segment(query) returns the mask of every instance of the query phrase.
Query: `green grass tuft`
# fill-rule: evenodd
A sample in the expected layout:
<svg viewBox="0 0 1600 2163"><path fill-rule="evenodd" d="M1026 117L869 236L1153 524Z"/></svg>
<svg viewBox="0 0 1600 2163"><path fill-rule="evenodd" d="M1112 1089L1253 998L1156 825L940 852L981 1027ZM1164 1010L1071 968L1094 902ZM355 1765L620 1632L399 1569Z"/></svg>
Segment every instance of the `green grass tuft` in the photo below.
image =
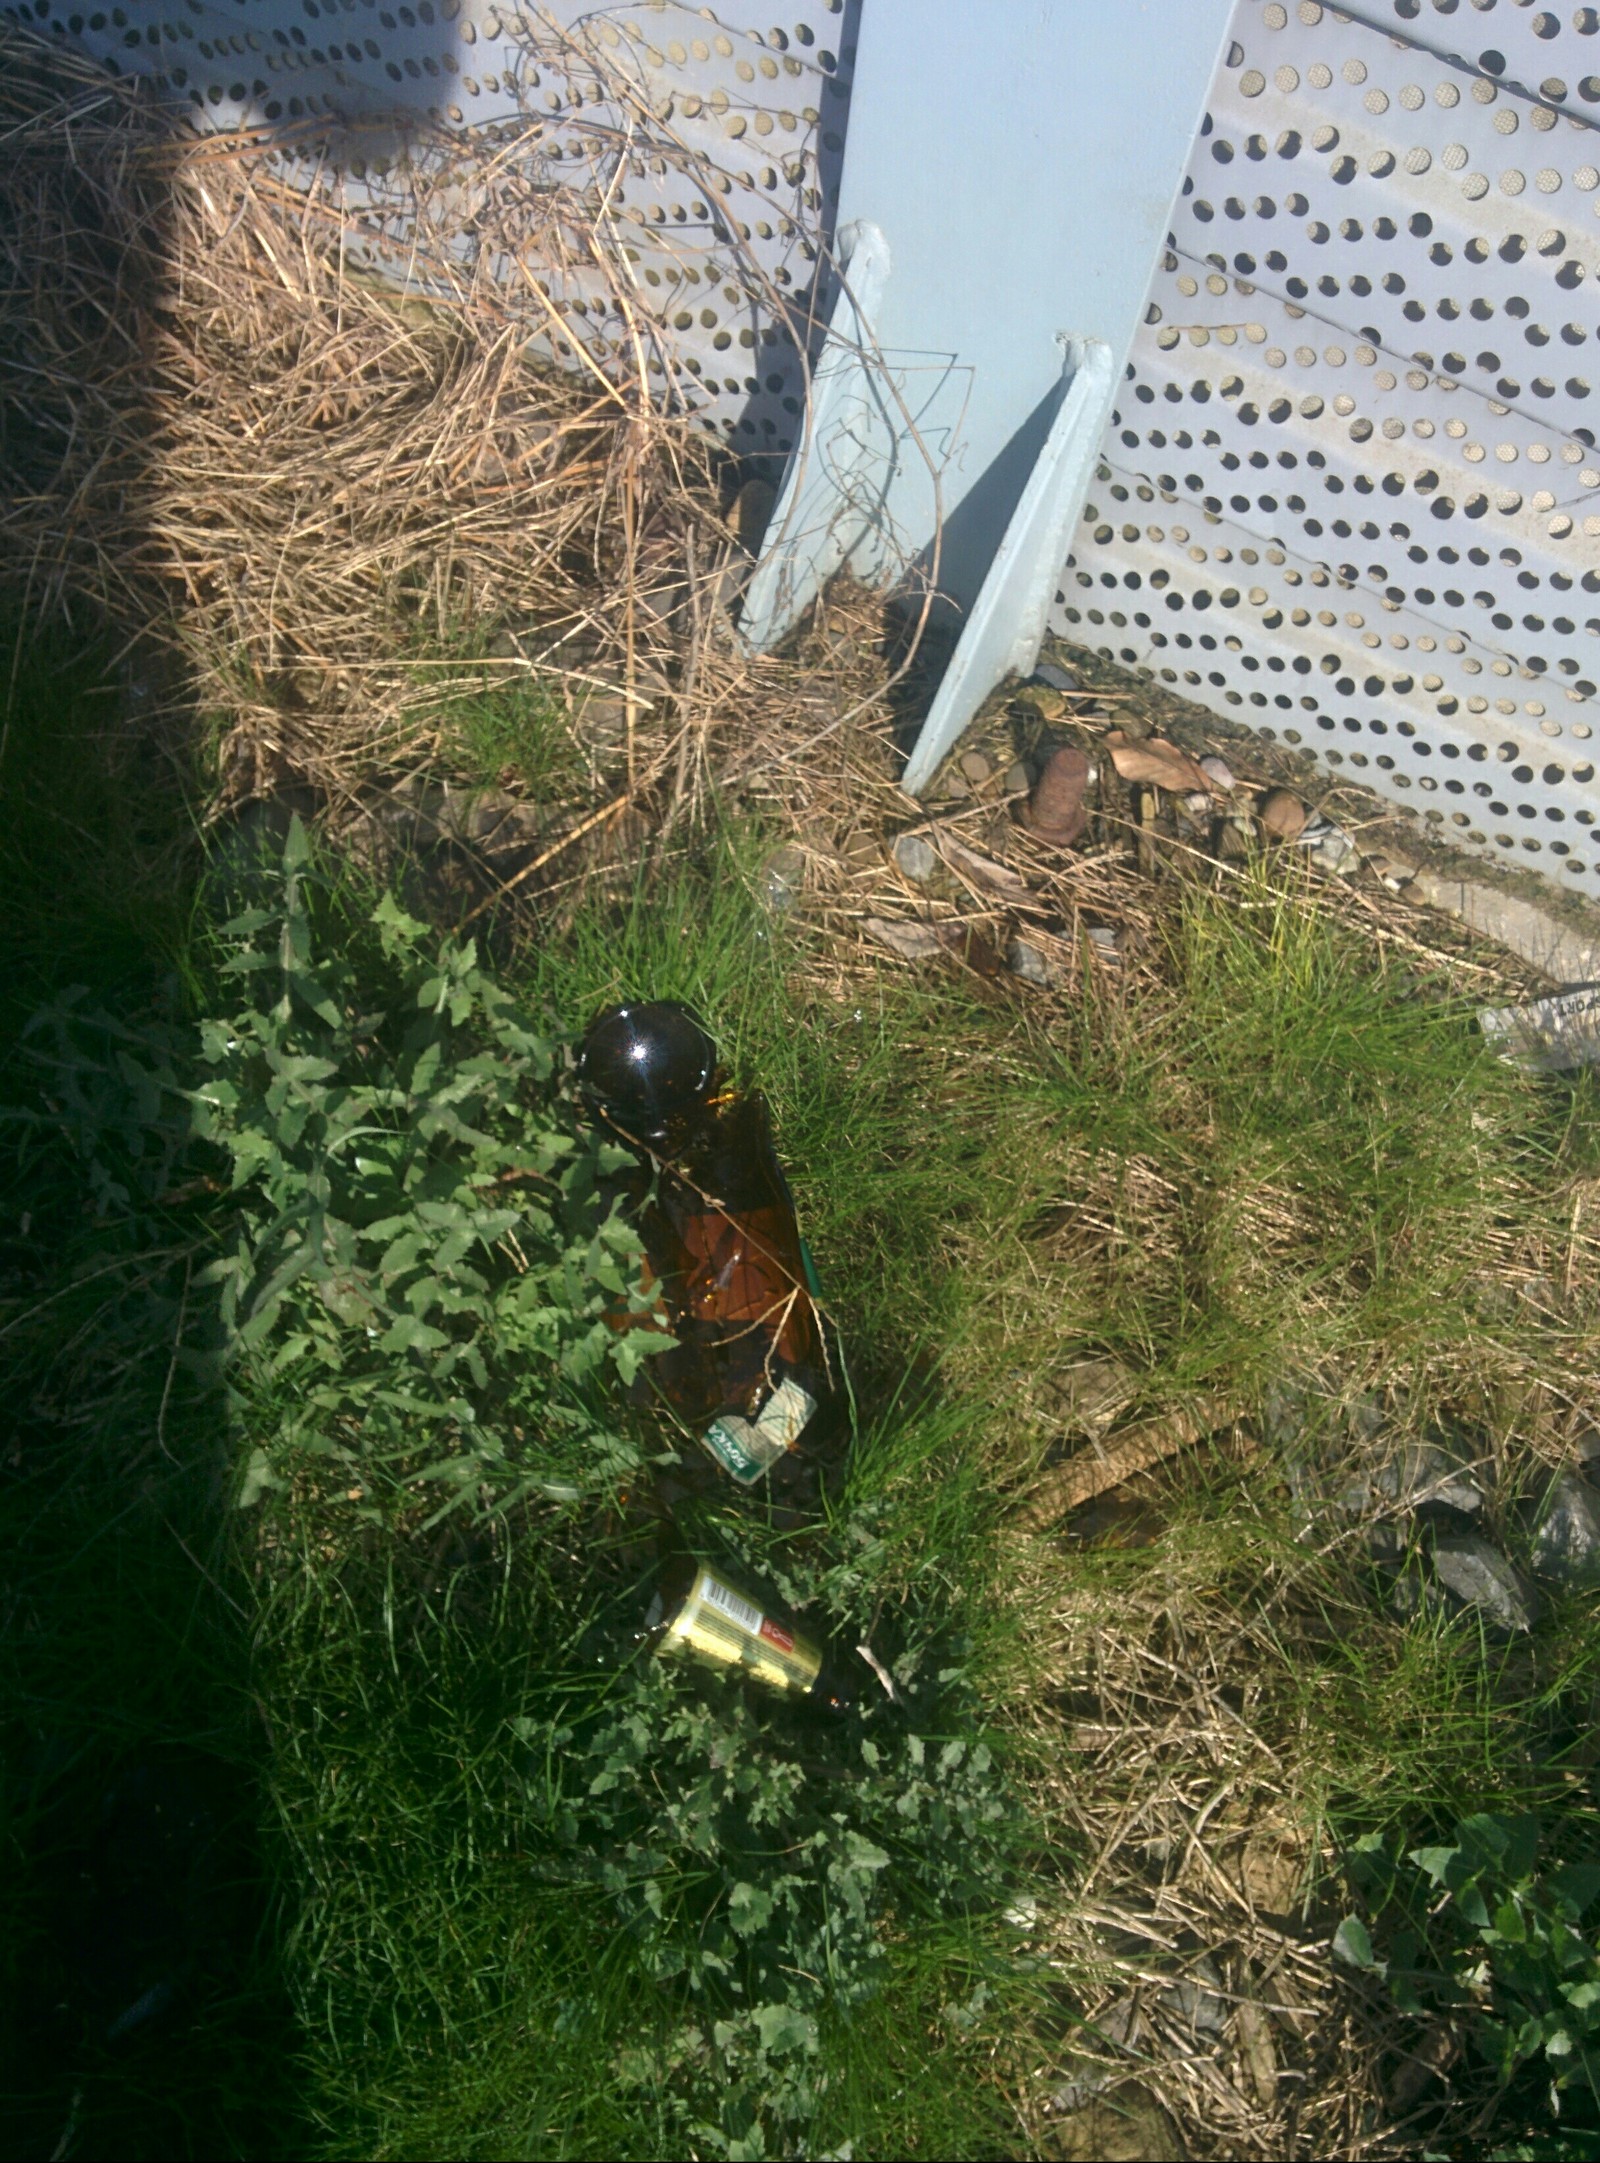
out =
<svg viewBox="0 0 1600 2163"><path fill-rule="evenodd" d="M759 837L725 835L580 908L568 930L519 954L507 978L538 1026L572 1031L624 994L687 997L705 1013L735 1074L766 1089L828 1299L847 1338L862 1438L823 1533L718 1500L697 1506L696 1532L739 1565L952 1682L927 1735L950 1759L951 1819L936 1841L896 1830L897 1793L929 1804L907 1759L846 1772L731 1693L628 1664L606 1606L632 1569L625 1531L527 1511L477 1527L351 1505L345 1466L308 1461L252 1518L224 1518L241 1448L287 1420L269 1387L226 1414L204 1261L230 1226L227 1204L157 1170L151 1127L116 1097L114 1046L73 1115L14 1027L22 1007L80 978L131 1028L182 1033L215 991L212 934L194 915L182 793L141 792L106 755L96 670L31 659L5 752L20 988L9 1034L0 1356L17 1432L0 1503L12 1601L0 1654L6 1804L5 1983L12 2006L78 2002L67 1891L116 1771L143 1750L181 1746L227 1772L252 1901L243 1949L174 2054L122 2059L30 2010L7 2068L36 2147L54 2145L82 2088L77 2152L564 2155L1015 2152L1012 2086L1058 2056L1071 2019L993 1922L1000 1886L1029 1876L1069 1910L1092 1827L1167 1807L1172 1767L1157 1752L1077 1766L1062 1725L1166 1719L1162 1689L1217 1684L1312 1860L1369 1829L1414 1840L1482 1807L1569 1811L1590 1799L1598 1637L1587 1609L1558 1601L1533 1646L1498 1651L1468 1623L1395 1619L1349 1536L1306 1538L1295 1453L1366 1392L1405 1435L1444 1421L1480 1440L1503 1476L1490 1515L1511 1539L1516 1480L1557 1431L1520 1424L1588 1401L1600 1348L1600 1301L1578 1228L1600 1160L1595 1089L1528 1081L1487 1054L1460 1000L1399 970L1313 907L1281 865L1175 907L1157 969L1057 1008L997 999L958 973L818 969L806 933L758 901ZM896 1872L892 1928L848 1991L796 1980L794 2033L727 1998L707 2027L735 1868L759 1891L786 1872L716 1783L761 1750L807 1838L838 1839L822 1800L844 1794ZM1147 1416L1211 1392L1261 1433L1267 1400L1293 1382L1302 1430L1273 1426L1248 1468L1196 1451L1144 1482L1151 1546L1022 1544L1007 1513L1062 1435L1059 1381L1088 1354L1120 1360ZM461 771L558 772L557 709L492 686L445 713ZM362 964L369 902L352 883L322 896L315 929ZM822 1952L844 1943L801 1885L783 1891ZM252 2100L236 2071L242 2053L271 2047L274 2075ZM630 1870L611 1880L554 1863L627 1849ZM753 1932L740 1974L773 1989L768 1944ZM1032 1815L981 1816L1023 1774ZM654 1740L638 1761L616 1739L635 1718ZM998 1763L964 1788L980 1740Z"/></svg>

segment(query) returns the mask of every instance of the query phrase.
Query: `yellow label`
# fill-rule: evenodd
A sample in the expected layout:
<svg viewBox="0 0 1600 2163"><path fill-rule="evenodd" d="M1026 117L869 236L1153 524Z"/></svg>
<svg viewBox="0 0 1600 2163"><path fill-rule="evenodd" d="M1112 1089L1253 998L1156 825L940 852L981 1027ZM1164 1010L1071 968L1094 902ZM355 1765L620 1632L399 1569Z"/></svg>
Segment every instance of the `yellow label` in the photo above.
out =
<svg viewBox="0 0 1600 2163"><path fill-rule="evenodd" d="M682 1649L712 1665L741 1668L771 1688L804 1694L815 1683L823 1662L820 1650L810 1639L779 1624L748 1597L703 1566L697 1572L693 1586L662 1636L661 1650Z"/></svg>

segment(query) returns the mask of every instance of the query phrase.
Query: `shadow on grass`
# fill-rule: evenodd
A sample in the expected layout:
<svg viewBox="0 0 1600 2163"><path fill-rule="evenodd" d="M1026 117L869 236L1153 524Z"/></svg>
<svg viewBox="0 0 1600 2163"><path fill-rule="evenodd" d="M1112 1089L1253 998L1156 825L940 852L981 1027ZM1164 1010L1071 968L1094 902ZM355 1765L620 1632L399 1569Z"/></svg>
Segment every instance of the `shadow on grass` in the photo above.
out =
<svg viewBox="0 0 1600 2163"><path fill-rule="evenodd" d="M116 1075L122 1044L184 1027L197 858L182 792L126 728L112 674L75 639L18 635L0 641L5 760L0 769L0 909L6 952L0 1007L0 1391L8 1411L0 1457L0 2085L7 2097L6 2153L59 2156L264 2156L298 2150L295 2045L257 1837L266 1738L252 1700L246 1598L224 1539L230 1475L212 1299L196 1282L207 1242L203 1188L185 1180L185 1134L144 1118ZM78 986L53 1023L29 1022Z"/></svg>
<svg viewBox="0 0 1600 2163"><path fill-rule="evenodd" d="M129 1093L106 1085L126 1041L184 1024L198 851L188 797L200 719L174 699L159 733L147 721L168 691L105 646L79 608L68 621L60 595L87 566L131 601L155 575L160 426L147 345L169 281L170 213L161 149L171 126L152 109L137 133L106 126L107 82L80 61L14 34L6 42L6 163L0 186L11 272L0 334L0 492L8 535L49 533L48 544L0 560L0 1403L0 2067L5 2153L56 2157L269 2155L299 2148L293 2043L257 1840L263 1735L252 1703L246 1610L223 1557L228 1464L211 1300L196 1282L206 1230L175 1166L185 1138L128 1111ZM29 1022L81 986L76 1018L39 1029ZM118 505L114 532L93 505Z"/></svg>

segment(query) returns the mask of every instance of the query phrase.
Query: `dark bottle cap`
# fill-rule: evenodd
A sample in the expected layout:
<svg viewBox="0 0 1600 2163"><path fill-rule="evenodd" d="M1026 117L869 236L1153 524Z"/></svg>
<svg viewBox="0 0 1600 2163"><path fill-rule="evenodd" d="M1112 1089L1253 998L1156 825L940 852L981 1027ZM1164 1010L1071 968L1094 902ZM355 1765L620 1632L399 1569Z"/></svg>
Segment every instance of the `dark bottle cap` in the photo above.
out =
<svg viewBox="0 0 1600 2163"><path fill-rule="evenodd" d="M643 1141L660 1140L674 1121L702 1102L711 1089L717 1064L715 1044L693 1009L676 1000L620 1004L598 1014L587 1029L578 1057L578 1081L586 1100L623 1133Z"/></svg>
<svg viewBox="0 0 1600 2163"><path fill-rule="evenodd" d="M826 1657L807 1697L807 1703L816 1710L828 1714L841 1715L854 1711L859 1704L859 1695L853 1679L831 1653Z"/></svg>

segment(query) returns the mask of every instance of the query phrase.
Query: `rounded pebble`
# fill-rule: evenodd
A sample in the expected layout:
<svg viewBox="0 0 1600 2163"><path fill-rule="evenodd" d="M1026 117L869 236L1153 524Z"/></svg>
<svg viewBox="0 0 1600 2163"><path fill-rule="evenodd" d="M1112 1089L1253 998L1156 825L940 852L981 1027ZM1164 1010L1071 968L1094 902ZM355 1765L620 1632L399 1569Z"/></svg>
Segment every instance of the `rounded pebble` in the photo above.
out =
<svg viewBox="0 0 1600 2163"><path fill-rule="evenodd" d="M1055 973L1047 959L1038 949L1021 940L1012 940L1007 955L1008 966L1014 974L1025 981L1042 988L1049 988L1055 980Z"/></svg>
<svg viewBox="0 0 1600 2163"><path fill-rule="evenodd" d="M938 867L939 860L936 851L928 841L915 834L903 834L894 841L892 853L896 864L904 876L916 883L925 883L933 877Z"/></svg>
<svg viewBox="0 0 1600 2163"><path fill-rule="evenodd" d="M1293 841L1307 825L1307 808L1291 790L1274 787L1263 799L1258 809L1258 815L1263 831L1274 838L1284 841Z"/></svg>

